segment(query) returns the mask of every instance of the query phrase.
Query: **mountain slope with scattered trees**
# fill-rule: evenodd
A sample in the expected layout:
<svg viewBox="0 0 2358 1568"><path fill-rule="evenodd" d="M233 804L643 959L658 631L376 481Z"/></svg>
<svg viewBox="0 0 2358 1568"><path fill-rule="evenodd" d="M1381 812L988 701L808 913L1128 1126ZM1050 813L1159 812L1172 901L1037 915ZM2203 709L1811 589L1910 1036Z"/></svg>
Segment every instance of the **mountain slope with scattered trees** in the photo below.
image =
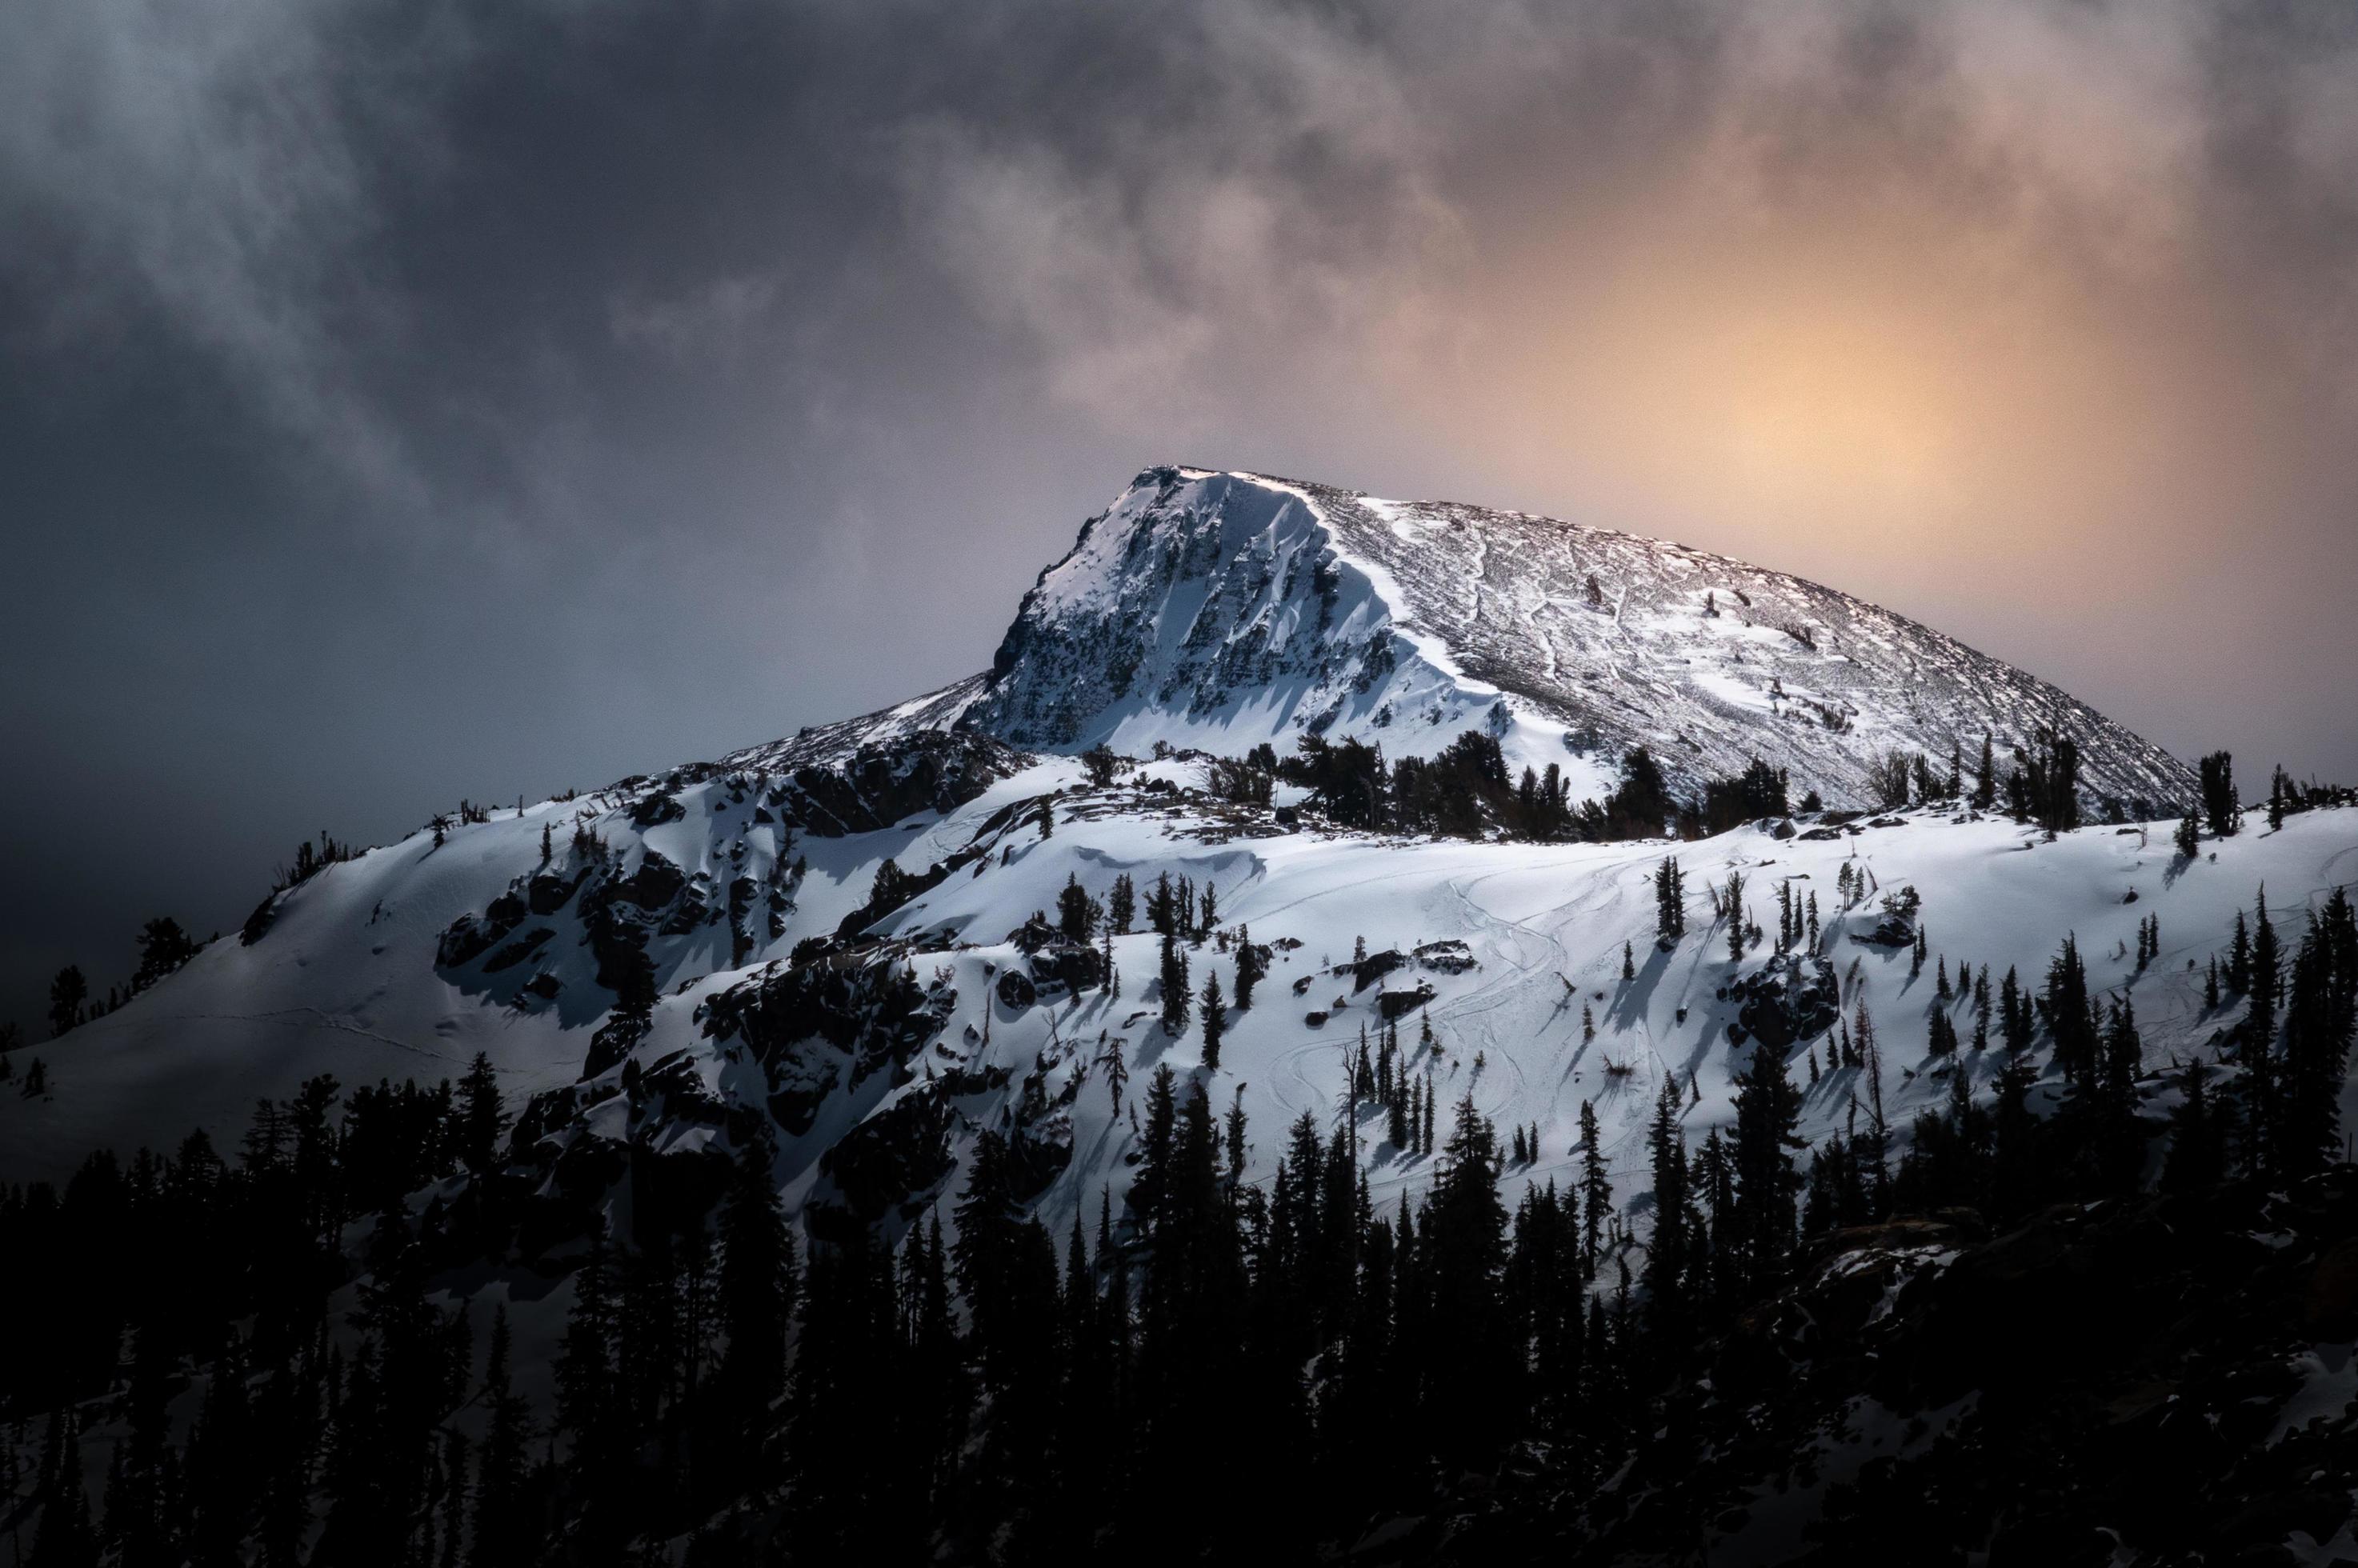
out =
<svg viewBox="0 0 2358 1568"><path fill-rule="evenodd" d="M1101 701L1061 568L1044 577L996 672L873 716L582 795L443 814L392 846L307 845L242 930L202 944L159 920L110 1008L83 982L47 1039L0 1048L0 1257L36 1289L1 1289L0 1392L0 1564L1207 1561L1422 1563L2327 1561L2353 1546L2358 1198L2349 1054L2358 1001L2358 800L2277 773L2263 804L2214 753L2146 821L2109 823L2098 780L2138 753L2089 723L1940 763L1901 755L1865 800L1817 752L1723 724L1701 750L1628 731L1576 752L1533 697L1470 687L1489 611L1438 623L1357 529L1476 553L1441 512L1176 470L1148 480L1117 596L1224 580L1140 657L1144 704ZM1186 509L1295 552L1272 579L1347 560L1325 652L1298 659L1290 596L1156 563ZM1389 636L1423 658L1429 734L1269 721L1371 668L1323 661ZM1667 554L1629 567L1623 614L1660 614Z"/></svg>

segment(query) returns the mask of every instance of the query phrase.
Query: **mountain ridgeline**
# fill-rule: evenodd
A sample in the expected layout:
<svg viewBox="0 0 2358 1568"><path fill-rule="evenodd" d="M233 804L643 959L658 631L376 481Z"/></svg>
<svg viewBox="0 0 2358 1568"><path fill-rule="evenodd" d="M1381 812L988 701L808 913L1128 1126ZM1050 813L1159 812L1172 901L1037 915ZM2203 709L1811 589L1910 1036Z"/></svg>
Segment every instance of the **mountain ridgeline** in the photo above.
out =
<svg viewBox="0 0 2358 1568"><path fill-rule="evenodd" d="M1683 546L1540 517L1443 503L1397 503L1322 485L1166 467L1145 471L1029 592L962 724L1030 749L1144 751L1155 740L1236 755L1264 741L1285 752L1303 735L1382 743L1393 755L1427 755L1477 725L1507 741L1510 764L1585 763L1592 777L1636 747L1648 747L1673 785L1689 793L1760 759L1834 806L1887 806L1892 761L1922 755L1939 774L1974 766L1986 740L2003 762L2045 735L2069 740L2077 753L2077 787L2093 806L2143 821L2194 798L2195 782L2185 765L2053 687L1916 622L1814 583Z"/></svg>

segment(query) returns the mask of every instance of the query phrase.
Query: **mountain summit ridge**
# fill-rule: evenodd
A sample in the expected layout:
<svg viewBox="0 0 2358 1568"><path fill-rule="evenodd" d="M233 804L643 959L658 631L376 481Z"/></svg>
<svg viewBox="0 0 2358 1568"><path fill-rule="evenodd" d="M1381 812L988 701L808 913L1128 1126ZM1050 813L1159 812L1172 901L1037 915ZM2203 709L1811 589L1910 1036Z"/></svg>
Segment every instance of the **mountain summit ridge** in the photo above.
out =
<svg viewBox="0 0 2358 1568"><path fill-rule="evenodd" d="M1562 764L1575 793L1606 793L1619 756L1642 743L1682 790L1738 773L1757 755L1836 804L1879 805L1872 771L1896 754L1921 753L1944 775L1955 756L1972 768L1987 736L2002 762L2045 730L2076 741L2083 795L2140 819L2173 811L2196 792L2185 764L2056 687L1909 618L1812 581L1709 552L1583 524L1446 502L1396 502L1313 481L1167 465L1144 470L1028 590L979 691L959 704L957 724L1035 751L1142 750L1155 741L1237 754L1266 741L1285 751L1305 735L1362 739L1397 755L1430 755L1473 726L1497 734L1513 764Z"/></svg>

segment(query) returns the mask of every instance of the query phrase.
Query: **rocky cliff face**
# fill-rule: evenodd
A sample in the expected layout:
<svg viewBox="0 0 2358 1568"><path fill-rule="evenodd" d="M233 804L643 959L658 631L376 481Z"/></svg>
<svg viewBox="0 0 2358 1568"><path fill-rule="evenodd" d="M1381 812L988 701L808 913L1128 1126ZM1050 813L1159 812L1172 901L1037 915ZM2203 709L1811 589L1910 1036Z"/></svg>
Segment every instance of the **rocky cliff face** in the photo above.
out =
<svg viewBox="0 0 2358 1568"><path fill-rule="evenodd" d="M1318 507L1297 490L1236 475L1159 468L1144 473L1108 513L1087 523L1072 553L1046 570L1024 600L964 722L1023 747L1077 751L1098 743L1141 754L1159 741L1238 755L1265 740L1287 750L1303 734L1359 735L1384 741L1394 753L1433 752L1470 726L1509 723L1498 689L1464 678L1444 650L1402 623L1398 587L1341 547Z"/></svg>
<svg viewBox="0 0 2358 1568"><path fill-rule="evenodd" d="M2081 748L2082 793L2147 817L2192 796L2185 765L2053 687L1906 618L1814 583L1684 546L1544 518L1450 503L1392 502L1325 486L1233 473L1162 467L1145 471L1029 592L963 722L1024 747L1075 751L1100 741L1131 752L1156 739L1237 753L1263 740L1287 750L1302 734L1357 735L1397 754L1427 754L1475 724L1498 733L1516 761L1563 762L1576 782L1600 783L1628 747L1648 745L1677 784L1736 774L1757 755L1835 803L1872 805L1871 766L1894 752L1924 753L1944 773L1953 749L1971 766L1986 734L2002 760L2043 728L2071 736Z"/></svg>

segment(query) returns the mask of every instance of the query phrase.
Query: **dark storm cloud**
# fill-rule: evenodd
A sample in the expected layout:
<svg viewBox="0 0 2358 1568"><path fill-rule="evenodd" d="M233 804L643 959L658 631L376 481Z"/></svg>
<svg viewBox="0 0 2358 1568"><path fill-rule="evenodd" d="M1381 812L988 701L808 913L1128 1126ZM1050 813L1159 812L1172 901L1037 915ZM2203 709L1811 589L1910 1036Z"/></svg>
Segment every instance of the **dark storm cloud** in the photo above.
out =
<svg viewBox="0 0 2358 1568"><path fill-rule="evenodd" d="M117 977L137 917L168 908L203 928L234 921L303 831L385 838L455 800L589 784L891 700L979 665L1028 579L1138 466L1178 458L1525 507L1675 535L1877 596L2054 678L2168 744L2358 774L2350 666L2358 283L2358 42L2346 7L2136 5L1028 5L517 4L494 7L255 0L197 12L136 0L39 0L11 14L0 66L0 513L8 529L5 1015L38 1011L38 978L70 956Z"/></svg>

